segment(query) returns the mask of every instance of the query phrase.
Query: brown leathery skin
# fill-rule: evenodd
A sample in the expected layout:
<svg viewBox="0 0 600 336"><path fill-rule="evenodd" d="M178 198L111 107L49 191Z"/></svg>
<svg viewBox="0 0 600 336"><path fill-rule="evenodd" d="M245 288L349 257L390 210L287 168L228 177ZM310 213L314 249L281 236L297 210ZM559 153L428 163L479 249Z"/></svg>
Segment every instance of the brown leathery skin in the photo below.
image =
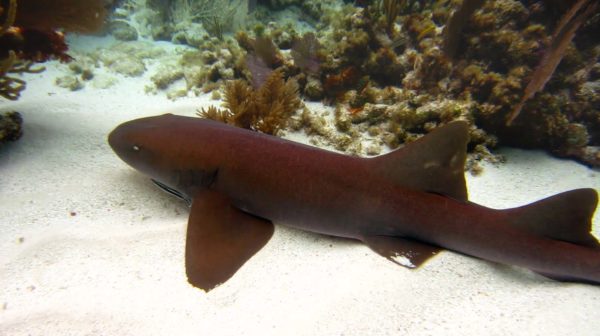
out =
<svg viewBox="0 0 600 336"><path fill-rule="evenodd" d="M595 283L600 283L600 250L594 237L589 234L590 220L597 203L597 193L592 189L579 189L556 196L556 202L544 207L544 199L537 208L525 206L511 210L495 210L467 201L462 171L458 172L466 145L466 124L462 122L451 123L427 136L412 148L430 148L446 158L439 162L423 153L407 150L371 159L352 157L203 119L168 115L132 120L119 126L109 136L109 144L125 162L149 176L193 198L207 190L227 196L234 208L260 218L314 232L368 241L369 236L401 237L445 248L491 261L525 267L553 278ZM552 217L560 218L560 223L548 223L548 227L557 228L545 234L544 223L534 227L524 222L535 221L539 214L549 211L552 216L542 219L552 221ZM450 187L427 185L427 180L446 173L449 175L441 178L452 182ZM553 215L552 211L577 213L576 223L569 223L568 217ZM456 154L437 148L449 141L448 146L457 146ZM390 162L388 170L405 169L397 176L380 168ZM577 237L568 237L569 225L576 227ZM459 139L452 143L442 132L454 135ZM403 182L401 176L412 177ZM555 206L564 203L564 209Z"/></svg>

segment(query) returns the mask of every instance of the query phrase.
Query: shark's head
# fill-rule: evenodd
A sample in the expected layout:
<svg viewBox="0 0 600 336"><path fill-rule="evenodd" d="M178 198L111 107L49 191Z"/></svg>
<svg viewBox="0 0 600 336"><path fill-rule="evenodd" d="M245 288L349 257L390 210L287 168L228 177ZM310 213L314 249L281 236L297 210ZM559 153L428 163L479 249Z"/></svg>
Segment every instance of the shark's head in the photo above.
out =
<svg viewBox="0 0 600 336"><path fill-rule="evenodd" d="M212 183L216 173L216 167L211 163L210 155L203 155L202 151L191 152L192 148L196 148L200 146L194 146L194 140L190 140L190 134L194 133L197 135L201 133L201 129L189 127L189 118L185 122L181 118L170 114L160 116L143 118L126 122L120 125L109 134L108 141L113 150L121 159L132 167L155 180L163 188L170 187L190 196L190 188L203 187Z"/></svg>
<svg viewBox="0 0 600 336"><path fill-rule="evenodd" d="M164 159L165 151L161 143L165 144L165 139L159 139L164 137L162 127L163 116L138 119L126 122L120 125L111 132L108 137L108 142L116 154L125 162L134 168L154 178L160 178Z"/></svg>

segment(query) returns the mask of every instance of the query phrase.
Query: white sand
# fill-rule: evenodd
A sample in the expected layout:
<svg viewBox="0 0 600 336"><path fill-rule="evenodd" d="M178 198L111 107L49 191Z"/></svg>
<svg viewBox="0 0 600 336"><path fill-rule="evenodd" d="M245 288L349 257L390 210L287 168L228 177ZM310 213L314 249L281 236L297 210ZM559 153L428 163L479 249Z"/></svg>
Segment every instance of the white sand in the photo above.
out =
<svg viewBox="0 0 600 336"><path fill-rule="evenodd" d="M143 94L144 80L121 80L118 86L105 90L86 89L72 93L51 84L57 75L51 66L45 74L28 76L30 85L19 102L2 102L1 110L17 109L25 117L25 135L19 142L0 148L0 335L435 335L598 335L600 328L600 287L554 282L521 269L503 266L445 251L416 272L399 267L370 251L360 243L303 232L277 225L273 239L228 282L207 294L190 286L185 279L183 264L184 237L188 210L183 203L159 191L148 180L125 165L112 152L106 142L106 134L119 123L137 117L172 112L190 115L207 100L187 99L176 102ZM600 188L599 173L573 162L554 159L540 152L504 150L509 162L498 167L486 166L483 176L468 179L471 201L494 207L508 207L527 203L558 192L580 187ZM600 218L596 213L595 234L599 234Z"/></svg>

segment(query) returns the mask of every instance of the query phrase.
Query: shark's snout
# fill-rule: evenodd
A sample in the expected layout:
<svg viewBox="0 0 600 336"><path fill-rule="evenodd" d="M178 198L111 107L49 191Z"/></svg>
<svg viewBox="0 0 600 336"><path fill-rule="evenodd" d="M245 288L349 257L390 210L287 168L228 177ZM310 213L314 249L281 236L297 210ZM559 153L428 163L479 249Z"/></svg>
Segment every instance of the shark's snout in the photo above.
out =
<svg viewBox="0 0 600 336"><path fill-rule="evenodd" d="M135 157L136 149L140 147L138 143L141 139L137 139L135 123L127 122L120 125L110 132L107 139L109 144L112 149L122 160L131 165L132 161Z"/></svg>
<svg viewBox="0 0 600 336"><path fill-rule="evenodd" d="M134 138L135 138L130 128L127 123L119 126L109 133L108 138L108 142L113 151L122 159L126 162L130 164L131 155L132 149L136 146Z"/></svg>
<svg viewBox="0 0 600 336"><path fill-rule="evenodd" d="M153 153L160 152L163 144L168 142L169 132L163 132L165 122L167 122L173 115L163 115L161 116L141 118L122 123L109 133L107 139L109 145L119 158L134 168L146 172L152 167L158 165L157 161L165 155L153 155Z"/></svg>
<svg viewBox="0 0 600 336"><path fill-rule="evenodd" d="M119 129L121 127L117 127L112 131L109 134L107 139L109 144L112 149L116 152L117 150L118 145L122 142L122 137L121 133Z"/></svg>

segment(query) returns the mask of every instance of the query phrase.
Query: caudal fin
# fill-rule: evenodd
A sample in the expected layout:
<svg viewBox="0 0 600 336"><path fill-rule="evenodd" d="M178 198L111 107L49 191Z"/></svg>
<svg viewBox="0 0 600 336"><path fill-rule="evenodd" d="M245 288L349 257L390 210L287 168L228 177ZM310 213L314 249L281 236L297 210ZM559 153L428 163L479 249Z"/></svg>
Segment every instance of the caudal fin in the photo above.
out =
<svg viewBox="0 0 600 336"><path fill-rule="evenodd" d="M594 189L586 188L573 190L561 193L524 206L505 210L509 216L511 224L516 227L541 236L585 246L599 248L600 244L596 238L591 234L592 222L592 218L598 202L598 197L597 193Z"/></svg>

